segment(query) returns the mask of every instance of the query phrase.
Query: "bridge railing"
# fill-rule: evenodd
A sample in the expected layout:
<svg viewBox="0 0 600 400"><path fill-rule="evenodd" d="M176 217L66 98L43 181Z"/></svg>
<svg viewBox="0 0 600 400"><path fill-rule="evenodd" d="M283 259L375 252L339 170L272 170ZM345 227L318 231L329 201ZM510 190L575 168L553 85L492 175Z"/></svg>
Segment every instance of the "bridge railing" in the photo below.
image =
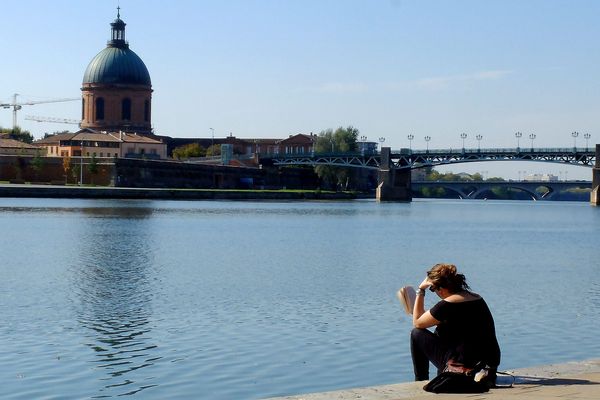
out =
<svg viewBox="0 0 600 400"><path fill-rule="evenodd" d="M458 155L465 154L500 153L514 154L529 153L546 153L550 154L559 153L594 153L596 149L587 147L585 148L578 147L558 148L542 148L520 147L516 148L455 148L419 150L415 150L403 148L398 150L392 150L392 153L405 155L418 154L454 154Z"/></svg>
<svg viewBox="0 0 600 400"><path fill-rule="evenodd" d="M431 149L424 150L403 148L390 151L394 154L408 155L447 154L461 155L466 154L498 154L502 153L509 154L556 154L579 153L585 153L594 154L596 149L589 147L546 148L516 147L518 148L453 148ZM377 156L380 152L367 151L363 152L359 151L351 152L315 152L279 154L271 153L259 153L260 158L287 158L310 157L354 157Z"/></svg>

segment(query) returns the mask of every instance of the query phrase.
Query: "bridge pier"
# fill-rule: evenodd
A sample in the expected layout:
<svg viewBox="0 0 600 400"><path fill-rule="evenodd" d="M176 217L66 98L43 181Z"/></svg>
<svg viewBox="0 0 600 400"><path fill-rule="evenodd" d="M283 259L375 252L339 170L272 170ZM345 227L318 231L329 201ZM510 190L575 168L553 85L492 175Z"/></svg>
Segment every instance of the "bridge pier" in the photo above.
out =
<svg viewBox="0 0 600 400"><path fill-rule="evenodd" d="M388 147L382 147L381 152L381 162L378 177L379 183L376 192L376 197L377 201L404 201L408 202L412 201L411 176L411 169L393 169L391 162L391 149Z"/></svg>
<svg viewBox="0 0 600 400"><path fill-rule="evenodd" d="M592 205L596 206L600 205L600 158L599 160L600 152L600 144L596 144L595 153L595 164L593 168L592 188L590 201Z"/></svg>

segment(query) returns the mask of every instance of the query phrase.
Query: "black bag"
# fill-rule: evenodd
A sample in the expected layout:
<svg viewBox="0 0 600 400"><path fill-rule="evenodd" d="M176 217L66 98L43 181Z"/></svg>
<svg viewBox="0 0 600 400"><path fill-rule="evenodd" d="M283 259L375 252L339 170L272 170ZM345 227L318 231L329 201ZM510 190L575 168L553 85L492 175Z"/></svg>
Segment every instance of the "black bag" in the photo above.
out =
<svg viewBox="0 0 600 400"><path fill-rule="evenodd" d="M442 372L423 387L425 391L436 393L481 393L489 391L489 385L484 382L476 382L473 376L470 376L463 373L451 372Z"/></svg>
<svg viewBox="0 0 600 400"><path fill-rule="evenodd" d="M433 379L422 388L426 391L436 393L481 393L489 391L489 381L484 379L476 381L475 376L476 370L480 372L481 368L469 368L459 363L449 360L444 371Z"/></svg>

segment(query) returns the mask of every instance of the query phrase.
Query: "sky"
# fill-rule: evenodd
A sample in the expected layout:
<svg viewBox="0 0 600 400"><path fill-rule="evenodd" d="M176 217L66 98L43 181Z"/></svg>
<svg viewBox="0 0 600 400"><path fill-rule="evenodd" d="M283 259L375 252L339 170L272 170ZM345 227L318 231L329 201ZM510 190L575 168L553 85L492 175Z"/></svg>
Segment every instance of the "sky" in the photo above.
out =
<svg viewBox="0 0 600 400"><path fill-rule="evenodd" d="M425 136L430 136L429 149L462 148L461 133L467 133L466 148L516 148L515 131L523 132L520 147L531 146L530 134L535 134L534 147L574 147L572 132L578 131L577 147L585 147L584 133L591 133L590 146L600 141L600 0L173 0L168 2L156 0L81 1L77 0L2 0L1 24L0 103L11 102L15 92L20 102L80 97L83 74L90 60L106 46L118 4L131 49L141 57L150 72L153 87L152 122L156 134L177 137L210 137L212 127L216 138L231 135L241 138L283 138L296 133L316 133L341 126L353 126L372 142L384 138L383 145L395 148L425 149ZM591 169L545 163L489 162L437 168L441 171L476 172L513 179L524 173L551 173L572 179L591 179ZM46 132L78 129L75 125L36 122L23 119L27 116L81 119L81 101L26 105L18 114L18 124L39 139ZM0 127L12 127L12 110L0 109Z"/></svg>

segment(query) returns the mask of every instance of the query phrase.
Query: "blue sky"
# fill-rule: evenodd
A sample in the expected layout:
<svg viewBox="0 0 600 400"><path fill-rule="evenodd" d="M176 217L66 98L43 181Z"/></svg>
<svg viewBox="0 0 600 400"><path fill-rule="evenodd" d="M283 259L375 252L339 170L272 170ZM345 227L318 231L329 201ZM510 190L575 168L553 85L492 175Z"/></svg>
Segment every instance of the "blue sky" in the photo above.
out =
<svg viewBox="0 0 600 400"><path fill-rule="evenodd" d="M592 134L591 144L600 138L600 1L570 0L411 0L248 0L194 1L122 0L118 1L22 0L2 3L2 50L0 102L8 102L16 92L21 102L80 96L81 79L89 61L105 47L119 3L130 47L145 61L153 82L153 123L156 133L177 137L210 136L210 127L218 138L232 133L238 137L278 137L352 125L372 141L382 137L391 148L409 147L407 134L414 134L413 148L425 148L424 136L431 136L430 148L461 148L460 133L467 133L466 147L477 147L476 134L482 134L481 147L516 147L515 131L524 132L520 145L531 145L527 135L536 133L535 147L573 147L572 131L579 131L578 145L584 147L583 132ZM80 101L24 106L19 115L19 124L36 135L74 127L23 120L26 115L79 119L81 114ZM452 168L516 178L518 171L568 173L569 178L590 178L590 169L533 163L479 163ZM0 108L0 126L11 127L12 112Z"/></svg>

